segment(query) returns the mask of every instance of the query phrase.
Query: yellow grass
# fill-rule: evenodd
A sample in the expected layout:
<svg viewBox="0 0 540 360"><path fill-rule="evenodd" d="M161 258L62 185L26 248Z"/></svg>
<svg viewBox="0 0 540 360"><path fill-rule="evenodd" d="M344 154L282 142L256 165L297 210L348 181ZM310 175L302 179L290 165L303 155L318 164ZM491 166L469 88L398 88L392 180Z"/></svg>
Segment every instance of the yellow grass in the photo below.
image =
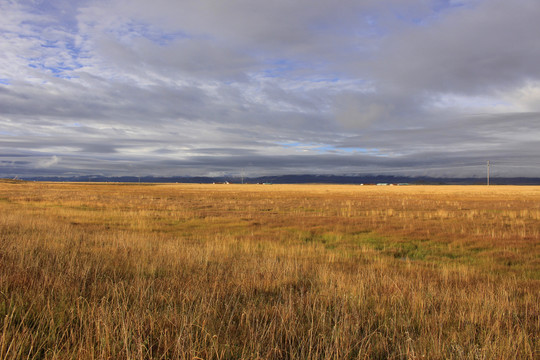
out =
<svg viewBox="0 0 540 360"><path fill-rule="evenodd" d="M540 359L540 187L486 186L411 186L395 187L298 185L241 185L13 183L0 183L0 359L146 359L151 358L218 359Z"/></svg>

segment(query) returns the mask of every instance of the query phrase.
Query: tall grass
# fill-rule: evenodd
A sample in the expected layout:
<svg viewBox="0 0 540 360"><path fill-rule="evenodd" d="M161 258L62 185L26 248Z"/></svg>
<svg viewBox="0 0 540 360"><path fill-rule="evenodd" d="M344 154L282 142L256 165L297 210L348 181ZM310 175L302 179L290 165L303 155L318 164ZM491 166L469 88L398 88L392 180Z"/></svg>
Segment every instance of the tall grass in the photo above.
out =
<svg viewBox="0 0 540 360"><path fill-rule="evenodd" d="M533 359L540 357L540 187L411 187L203 185L108 185L102 184L0 183L0 313L1 319L0 358L7 359L139 359L158 358L203 359Z"/></svg>

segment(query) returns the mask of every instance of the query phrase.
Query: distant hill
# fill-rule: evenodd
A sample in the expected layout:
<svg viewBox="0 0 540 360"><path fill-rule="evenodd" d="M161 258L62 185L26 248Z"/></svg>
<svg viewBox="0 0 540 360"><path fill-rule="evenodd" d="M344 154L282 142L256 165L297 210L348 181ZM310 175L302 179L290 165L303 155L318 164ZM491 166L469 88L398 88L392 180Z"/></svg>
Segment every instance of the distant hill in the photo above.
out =
<svg viewBox="0 0 540 360"><path fill-rule="evenodd" d="M379 183L396 184L400 183L415 184L450 185L482 185L486 184L486 179L480 178L463 178L415 177L384 175L370 175L366 176L344 175L320 175L307 174L303 175L287 175L252 177L244 177L242 182L247 183L303 184L308 183L335 184L375 184ZM135 183L139 182L148 183L211 183L218 182L241 183L242 179L239 177L230 176L214 177L199 177L179 176L165 177L145 176L141 177L131 176L110 177L102 176L74 176L68 177L50 176L48 177L28 177L23 180L36 181L52 181L59 182L63 181L76 182L114 182ZM504 178L492 177L489 184L496 185L540 185L540 178L530 178L522 177ZM22 180L6 180L3 181L17 182Z"/></svg>

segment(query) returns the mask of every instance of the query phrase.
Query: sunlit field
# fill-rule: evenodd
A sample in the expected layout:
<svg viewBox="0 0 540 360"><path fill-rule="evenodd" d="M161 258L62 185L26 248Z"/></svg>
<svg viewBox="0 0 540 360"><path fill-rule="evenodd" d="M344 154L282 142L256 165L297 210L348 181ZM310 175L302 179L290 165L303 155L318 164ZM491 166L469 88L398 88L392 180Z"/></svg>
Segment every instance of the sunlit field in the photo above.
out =
<svg viewBox="0 0 540 360"><path fill-rule="evenodd" d="M488 186L412 186L101 184L0 182L0 359L467 359L540 359L540 187Z"/></svg>

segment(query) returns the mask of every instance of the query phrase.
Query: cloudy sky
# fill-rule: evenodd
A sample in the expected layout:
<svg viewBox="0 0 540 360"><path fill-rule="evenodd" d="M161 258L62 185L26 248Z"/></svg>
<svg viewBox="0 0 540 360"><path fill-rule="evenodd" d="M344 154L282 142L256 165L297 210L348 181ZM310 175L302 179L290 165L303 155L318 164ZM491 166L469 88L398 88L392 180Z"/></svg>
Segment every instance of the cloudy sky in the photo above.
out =
<svg viewBox="0 0 540 360"><path fill-rule="evenodd" d="M0 177L40 175L175 175L362 174L454 176L485 176L486 161L491 160L493 176L540 176L540 2L536 0L260 0L0 0Z"/></svg>

